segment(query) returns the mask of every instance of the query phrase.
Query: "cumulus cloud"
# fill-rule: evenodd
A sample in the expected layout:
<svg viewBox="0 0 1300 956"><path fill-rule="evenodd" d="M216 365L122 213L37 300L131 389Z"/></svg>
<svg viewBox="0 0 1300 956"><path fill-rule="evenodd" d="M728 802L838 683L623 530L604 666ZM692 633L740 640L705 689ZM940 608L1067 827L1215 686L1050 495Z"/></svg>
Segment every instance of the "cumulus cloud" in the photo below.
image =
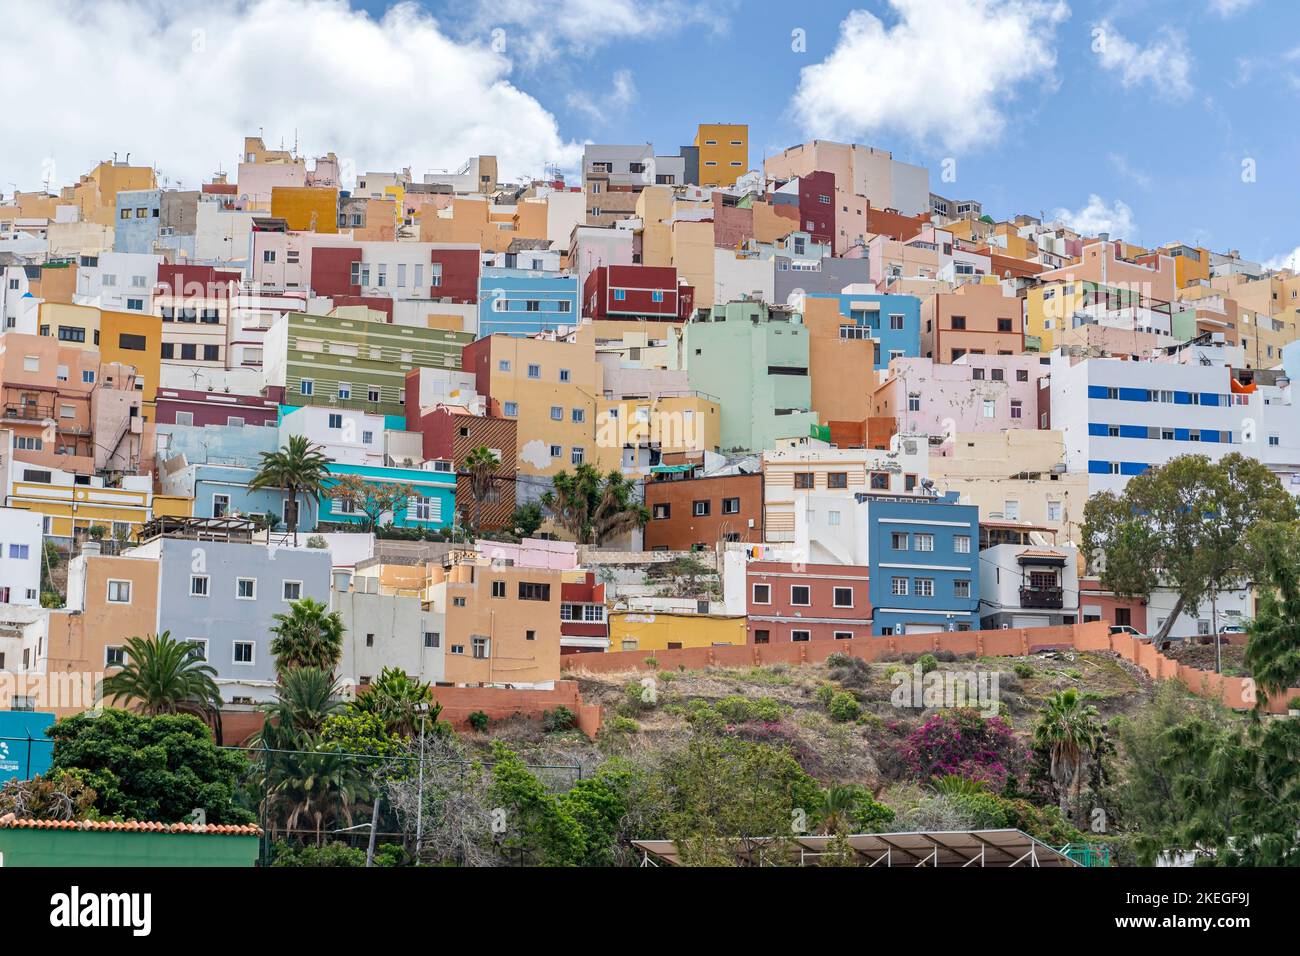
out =
<svg viewBox="0 0 1300 956"><path fill-rule="evenodd" d="M1128 39L1105 20L1095 24L1093 31L1093 50L1100 68L1117 75L1125 88L1148 84L1164 95L1176 98L1186 97L1193 91L1190 79L1192 59L1182 34L1168 28L1162 28L1151 42L1142 46Z"/></svg>
<svg viewBox="0 0 1300 956"><path fill-rule="evenodd" d="M1006 123L1004 106L1022 84L1055 82L1055 29L1070 14L1066 3L1038 0L889 0L897 20L889 26L871 12L852 11L841 24L837 46L825 60L802 69L800 84L790 106L809 135L851 140L888 131L957 150L997 140Z"/></svg>
<svg viewBox="0 0 1300 956"><path fill-rule="evenodd" d="M610 116L626 110L637 100L638 94L631 72L625 68L615 72L611 79L608 90L601 96L593 96L590 88L576 89L567 95L566 102L569 107L586 115L596 123L604 123Z"/></svg>
<svg viewBox="0 0 1300 956"><path fill-rule="evenodd" d="M1060 207L1053 212L1052 217L1084 236L1096 236L1104 232L1114 239L1134 240L1138 232L1132 209L1123 201L1116 199L1109 206L1098 194L1090 194L1086 205L1074 211Z"/></svg>
<svg viewBox="0 0 1300 956"><path fill-rule="evenodd" d="M1265 269L1272 270L1290 269L1293 270L1300 268L1300 245L1290 251L1279 255L1265 261L1262 264Z"/></svg>
<svg viewBox="0 0 1300 956"><path fill-rule="evenodd" d="M69 183L99 160L130 151L133 162L156 164L161 172L192 187L221 165L232 170L244 138L263 129L269 148L298 141L308 156L332 150L358 171L452 169L474 154L496 154L505 176L538 171L546 161L575 166L582 148L561 136L553 114L510 82L511 61L484 42L456 42L417 5L404 2L377 19L353 8L348 0L213 0L198 9L180 0L52 0L40 3L0 0L0 16L10 48L29 51L26 65L5 70L5 94L10 104L25 104L0 142L0 178L30 190L41 182L52 159L57 183Z"/></svg>
<svg viewBox="0 0 1300 956"><path fill-rule="evenodd" d="M708 2L685 2L681 0L479 0L465 28L467 35L485 35L493 37L513 59L530 68L561 56L586 56L615 41L654 39L688 29L708 29L720 32L726 25L734 0L712 0Z"/></svg>

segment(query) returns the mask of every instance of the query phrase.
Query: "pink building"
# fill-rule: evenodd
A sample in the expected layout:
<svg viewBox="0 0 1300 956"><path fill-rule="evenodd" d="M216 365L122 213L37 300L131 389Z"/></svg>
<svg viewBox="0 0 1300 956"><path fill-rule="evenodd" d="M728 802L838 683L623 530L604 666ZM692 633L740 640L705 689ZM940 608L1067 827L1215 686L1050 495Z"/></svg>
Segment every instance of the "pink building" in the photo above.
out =
<svg viewBox="0 0 1300 956"><path fill-rule="evenodd" d="M788 563L771 561L750 561L746 568L746 595L748 640L750 644L779 643L847 639L870 636L872 615L868 589L869 573L866 566L813 564L796 566Z"/></svg>
<svg viewBox="0 0 1300 956"><path fill-rule="evenodd" d="M927 358L896 358L891 361L884 381L875 389L872 399L872 416L895 419L902 434L931 435L932 453L950 455L952 436L964 432L999 432L1007 429L1037 428L1038 379L1048 371L1037 355L967 354L951 364L939 363Z"/></svg>
<svg viewBox="0 0 1300 956"><path fill-rule="evenodd" d="M1043 282L1083 280L1128 290L1148 299L1170 302L1176 298L1176 264L1172 256L1156 255L1154 265L1146 265L1120 256L1124 244L1118 241L1100 240L1084 244L1079 262L1052 271L1041 273L1039 277Z"/></svg>

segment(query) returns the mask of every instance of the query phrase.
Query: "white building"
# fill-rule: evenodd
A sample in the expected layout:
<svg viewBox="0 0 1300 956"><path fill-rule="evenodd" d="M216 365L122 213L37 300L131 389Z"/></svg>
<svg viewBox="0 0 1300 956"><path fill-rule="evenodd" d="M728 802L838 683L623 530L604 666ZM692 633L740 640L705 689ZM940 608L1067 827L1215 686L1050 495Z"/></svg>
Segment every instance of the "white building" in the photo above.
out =
<svg viewBox="0 0 1300 956"><path fill-rule="evenodd" d="M1077 623L1080 604L1077 549L1071 546L1051 546L1035 544L1001 544L979 550L979 559L981 628L990 629L1009 627L1040 627Z"/></svg>
<svg viewBox="0 0 1300 956"><path fill-rule="evenodd" d="M104 252L96 256L82 256L78 268L74 304L92 306L107 310L149 314L153 314L153 296L157 282L158 267L165 259L159 255L140 253Z"/></svg>
<svg viewBox="0 0 1300 956"><path fill-rule="evenodd" d="M40 607L40 588L43 540L43 515L33 511L0 506L0 603Z"/></svg>
<svg viewBox="0 0 1300 956"><path fill-rule="evenodd" d="M385 416L359 410L321 406L301 406L288 412L283 416L280 427L280 444L285 445L292 436L300 435L321 446L323 452L330 460L341 464L381 466L385 464Z"/></svg>

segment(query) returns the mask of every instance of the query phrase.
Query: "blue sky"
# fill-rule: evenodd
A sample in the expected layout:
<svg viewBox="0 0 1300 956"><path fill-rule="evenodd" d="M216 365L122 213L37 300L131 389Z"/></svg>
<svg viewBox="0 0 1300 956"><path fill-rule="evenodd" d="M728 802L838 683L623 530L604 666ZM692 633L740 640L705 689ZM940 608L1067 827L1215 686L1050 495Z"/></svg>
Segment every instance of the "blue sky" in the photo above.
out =
<svg viewBox="0 0 1300 956"><path fill-rule="evenodd" d="M1248 3L1160 0L1093 3L1075 1L1055 23L1046 45L1055 65L1005 83L991 101L1006 123L999 134L981 134L956 146L945 139L941 115L928 131L901 128L886 117L853 137L931 169L932 189L957 198L979 198L993 216L1086 209L1094 194L1114 221L1117 201L1128 206L1137 242L1188 241L1268 260L1300 244L1300 127L1300 4L1271 0ZM879 18L886 36L895 37L908 12L888 2L818 2L792 14L793 4L758 1L715 5L703 18L647 35L581 41L535 63L511 48L512 35L530 30L528 23L504 25L513 82L554 114L565 139L602 142L651 142L667 153L690 141L698 121L747 121L751 128L751 164L758 166L763 154L806 139L810 124L791 105L805 68L826 60L841 40L841 24L850 11L863 10ZM953 43L942 58L952 79L933 95L958 97L984 62L977 51ZM571 101L574 89L598 101L620 71L626 71L635 95L595 113ZM471 36L494 21L457 17L458 4L425 4L450 29ZM956 183L938 182L942 161L956 159ZM1093 48L1098 40L1114 39L1120 49L1108 60ZM794 29L806 30L806 52L791 51ZM1242 182L1245 160L1254 160L1254 182Z"/></svg>
<svg viewBox="0 0 1300 956"><path fill-rule="evenodd" d="M62 185L114 153L154 165L165 184L191 186L237 164L242 136L263 130L269 146L297 143L308 157L335 151L348 172L448 169L477 153L497 154L505 177L539 174L548 160L576 170L583 142L651 142L668 154L690 141L700 121L748 121L754 168L765 154L817 135L890 149L901 159L928 166L936 193L980 200L997 219L1023 212L1063 218L1085 232L1109 231L1141 243L1194 242L1267 262L1300 247L1300 4L1292 0L824 0L796 5L763 0L422 0L160 0L0 0L0 17L15 48L43 51L51 67L9 71L5 80L9 101L42 105L13 115L14 135L0 137L0 192ZM946 159L957 179L940 181Z"/></svg>

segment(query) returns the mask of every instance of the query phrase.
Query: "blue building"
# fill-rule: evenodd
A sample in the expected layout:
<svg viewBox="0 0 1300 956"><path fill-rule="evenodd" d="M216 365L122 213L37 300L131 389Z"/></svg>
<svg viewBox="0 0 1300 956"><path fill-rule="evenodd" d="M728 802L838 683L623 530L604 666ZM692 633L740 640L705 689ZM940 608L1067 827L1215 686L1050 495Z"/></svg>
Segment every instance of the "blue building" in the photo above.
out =
<svg viewBox="0 0 1300 956"><path fill-rule="evenodd" d="M979 623L980 587L979 562L979 507L959 504L956 492L939 497L860 494L856 496L865 515L870 580L869 591L873 612L872 633L878 635L978 629Z"/></svg>
<svg viewBox="0 0 1300 956"><path fill-rule="evenodd" d="M45 730L56 721L53 713L14 710L0 712L0 785L9 780L24 780L48 772L52 759L53 741L45 735Z"/></svg>
<svg viewBox="0 0 1300 956"><path fill-rule="evenodd" d="M479 278L479 338L498 333L524 336L559 327L577 325L580 317L578 277L567 273L507 268L484 267Z"/></svg>
<svg viewBox="0 0 1300 956"><path fill-rule="evenodd" d="M116 194L116 210L114 226L114 252L150 254L156 251L155 244L160 238L162 190L126 190Z"/></svg>
<svg viewBox="0 0 1300 956"><path fill-rule="evenodd" d="M413 486L415 493L405 507L392 516L392 523L398 527L416 527L432 531L452 527L455 518L456 476L449 462L438 462L434 464L446 466L448 470L434 470L335 463L331 465L331 475L356 475L371 483L404 483ZM323 496L320 502L319 522L360 523L365 520L363 515L347 509L347 503ZM335 481L326 480L326 494Z"/></svg>
<svg viewBox="0 0 1300 956"><path fill-rule="evenodd" d="M879 342L875 370L886 370L890 359L898 357L920 357L920 301L916 296L889 294L840 294L828 295L811 294L808 298L830 298L838 301L840 314L846 319L841 325L841 337L870 338Z"/></svg>

